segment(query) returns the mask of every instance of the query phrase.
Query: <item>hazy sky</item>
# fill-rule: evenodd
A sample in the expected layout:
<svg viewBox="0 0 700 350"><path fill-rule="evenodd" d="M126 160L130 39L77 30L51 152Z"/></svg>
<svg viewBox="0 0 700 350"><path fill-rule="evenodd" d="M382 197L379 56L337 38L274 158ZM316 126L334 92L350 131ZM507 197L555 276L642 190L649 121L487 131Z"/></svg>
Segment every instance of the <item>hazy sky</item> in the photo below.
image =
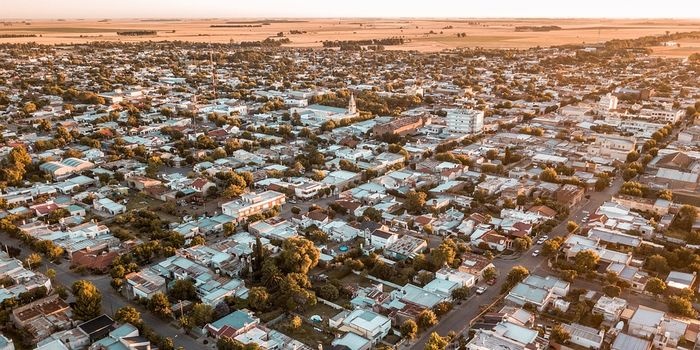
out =
<svg viewBox="0 0 700 350"><path fill-rule="evenodd" d="M162 18L185 17L195 18L264 17L535 17L638 18L700 18L700 0L559 0L365 0L110 0L0 0L0 18L10 19L53 18Z"/></svg>

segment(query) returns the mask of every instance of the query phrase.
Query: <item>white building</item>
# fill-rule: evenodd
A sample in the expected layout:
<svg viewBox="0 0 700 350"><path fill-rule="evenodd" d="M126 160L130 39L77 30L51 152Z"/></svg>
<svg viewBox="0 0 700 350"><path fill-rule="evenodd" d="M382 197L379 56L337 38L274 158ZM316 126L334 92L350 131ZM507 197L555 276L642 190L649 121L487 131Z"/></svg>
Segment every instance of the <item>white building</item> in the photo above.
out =
<svg viewBox="0 0 700 350"><path fill-rule="evenodd" d="M342 331L348 331L370 340L374 344L376 344L388 334L391 328L391 320L388 318L372 311L359 309L351 312L342 322L339 328Z"/></svg>
<svg viewBox="0 0 700 350"><path fill-rule="evenodd" d="M242 195L239 199L222 204L222 212L226 215L232 216L236 221L240 221L252 215L257 214L270 209L281 204L285 203L285 195L279 192L269 190L261 193L247 193Z"/></svg>
<svg viewBox="0 0 700 350"><path fill-rule="evenodd" d="M598 103L598 109L601 111L608 111L613 110L617 108L618 100L618 98L610 93L609 93L604 96L602 96Z"/></svg>
<svg viewBox="0 0 700 350"><path fill-rule="evenodd" d="M608 158L620 161L625 161L628 154L636 148L636 137L628 137L616 135L601 134L597 134L594 142L589 145L588 149L588 153L593 156Z"/></svg>
<svg viewBox="0 0 700 350"><path fill-rule="evenodd" d="M448 131L456 133L467 134L479 134L483 131L484 123L484 112L482 111L470 109L450 109L452 110L447 110L446 123Z"/></svg>
<svg viewBox="0 0 700 350"><path fill-rule="evenodd" d="M669 123L676 123L682 118L684 114L684 110L669 110L647 109L641 109L639 117L643 119L651 119L663 121Z"/></svg>

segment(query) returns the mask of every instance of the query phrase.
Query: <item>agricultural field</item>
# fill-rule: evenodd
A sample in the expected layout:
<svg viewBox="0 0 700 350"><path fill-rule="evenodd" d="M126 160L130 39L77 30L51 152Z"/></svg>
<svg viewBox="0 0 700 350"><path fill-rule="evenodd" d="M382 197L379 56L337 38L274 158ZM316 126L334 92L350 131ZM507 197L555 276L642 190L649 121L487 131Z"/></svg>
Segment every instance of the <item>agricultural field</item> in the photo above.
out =
<svg viewBox="0 0 700 350"><path fill-rule="evenodd" d="M220 43L263 40L269 38L286 38L291 41L283 46L317 48L323 46L323 41L333 40L348 41L393 38L402 38L405 44L385 47L388 49L413 50L428 52L465 47L510 48L524 49L529 47L603 42L612 39L626 39L650 35L700 30L700 21L686 20L624 20L602 19L374 19L309 19L289 20L237 19L165 20L126 19L122 20L79 20L5 21L0 28L0 42L55 44L85 43L95 41L112 41L119 42L176 40ZM653 48L657 55L679 57L700 51L700 41L680 41L677 45Z"/></svg>

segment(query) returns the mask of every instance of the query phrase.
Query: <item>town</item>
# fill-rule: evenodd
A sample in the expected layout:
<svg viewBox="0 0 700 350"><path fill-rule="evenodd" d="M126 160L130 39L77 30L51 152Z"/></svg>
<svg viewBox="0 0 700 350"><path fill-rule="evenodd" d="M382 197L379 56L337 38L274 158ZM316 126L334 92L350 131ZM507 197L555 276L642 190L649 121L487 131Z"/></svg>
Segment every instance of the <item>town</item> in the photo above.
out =
<svg viewBox="0 0 700 350"><path fill-rule="evenodd" d="M221 350L516 349L700 349L699 291L700 245L700 54L678 59L652 56L647 48L699 36L695 31L581 45L566 45L519 50L467 48L431 53L387 49L396 39L337 43L321 49L286 48L278 38L243 43L151 42L100 42L68 45L0 44L0 332L0 349L217 349Z"/></svg>

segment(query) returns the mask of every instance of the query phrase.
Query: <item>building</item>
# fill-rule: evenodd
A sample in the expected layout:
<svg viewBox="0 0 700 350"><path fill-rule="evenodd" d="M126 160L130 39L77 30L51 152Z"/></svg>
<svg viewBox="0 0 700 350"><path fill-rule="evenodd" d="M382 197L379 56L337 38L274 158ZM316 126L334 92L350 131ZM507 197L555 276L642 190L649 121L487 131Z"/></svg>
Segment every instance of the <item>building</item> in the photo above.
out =
<svg viewBox="0 0 700 350"><path fill-rule="evenodd" d="M389 332L391 328L391 320L388 318L372 311L359 309L351 312L341 323L339 329L342 331L351 332L370 340L374 344L378 344Z"/></svg>
<svg viewBox="0 0 700 350"><path fill-rule="evenodd" d="M408 235L404 235L393 243L384 248L384 255L399 260L404 260L409 258L413 258L422 251L427 248L427 243L425 240Z"/></svg>
<svg viewBox="0 0 700 350"><path fill-rule="evenodd" d="M6 337L2 334L0 334L0 350L13 350L15 349L14 344L12 339Z"/></svg>
<svg viewBox="0 0 700 350"><path fill-rule="evenodd" d="M628 304L626 300L620 298L614 297L601 296L593 307L592 312L594 314L603 315L603 324L610 326L612 326L618 322L622 313L627 307Z"/></svg>
<svg viewBox="0 0 700 350"><path fill-rule="evenodd" d="M570 208L574 207L583 200L584 196L584 190L576 185L569 184L565 184L555 191L554 195L557 202Z"/></svg>
<svg viewBox="0 0 700 350"><path fill-rule="evenodd" d="M91 169L95 167L95 164L81 159L73 158L66 158L59 162L55 161L52 161L41 164L39 167L42 171L49 173L54 179L59 179L67 177L69 175Z"/></svg>
<svg viewBox="0 0 700 350"><path fill-rule="evenodd" d="M569 333L570 337L569 341L582 347L588 349L600 349L604 339L605 331L581 325L576 323L570 324L562 324L562 327Z"/></svg>
<svg viewBox="0 0 700 350"><path fill-rule="evenodd" d="M628 322L628 332L631 335L643 338L651 338L658 334L663 320L665 316L665 312L640 305Z"/></svg>
<svg viewBox="0 0 700 350"><path fill-rule="evenodd" d="M482 111L470 109L452 109L447 111L446 119L447 131L462 134L474 135L482 133L484 125L484 112Z"/></svg>
<svg viewBox="0 0 700 350"><path fill-rule="evenodd" d="M660 121L668 123L674 124L680 120L684 116L685 112L683 110L659 109L642 109L640 112L639 117L643 119L648 119Z"/></svg>
<svg viewBox="0 0 700 350"><path fill-rule="evenodd" d="M342 349L347 348L347 350L369 350L373 344L369 340L351 332L350 332L339 338L334 339L331 343L334 349Z"/></svg>
<svg viewBox="0 0 700 350"><path fill-rule="evenodd" d="M692 289L692 288L696 281L697 276L696 272L690 273L686 273L675 271L671 271L665 281L668 287L679 290L686 289Z"/></svg>
<svg viewBox="0 0 700 350"><path fill-rule="evenodd" d="M43 298L23 306L13 309L11 318L16 327L25 329L29 335L33 336L33 341L37 341L48 337L56 330L64 330L72 327L72 312L69 305L56 294Z"/></svg>
<svg viewBox="0 0 700 350"><path fill-rule="evenodd" d="M166 288L166 280L153 271L147 268L146 268L138 272L133 272L125 276L127 296L131 298L143 298L150 299L155 294L160 292L165 294Z"/></svg>
<svg viewBox="0 0 700 350"><path fill-rule="evenodd" d="M617 109L618 102L618 98L610 93L607 94L603 96L602 96L598 103L598 110L606 112L612 110Z"/></svg>
<svg viewBox="0 0 700 350"><path fill-rule="evenodd" d="M247 193L242 195L239 199L222 204L222 210L223 214L233 217L235 221L241 221L252 215L260 213L285 203L285 195L279 192L269 190L259 193Z"/></svg>
<svg viewBox="0 0 700 350"><path fill-rule="evenodd" d="M205 326L205 330L211 335L218 339L223 337L226 338L233 339L255 327L260 323L260 320L253 315L253 313L245 309L237 310Z"/></svg>
<svg viewBox="0 0 700 350"><path fill-rule="evenodd" d="M375 137L378 137L388 133L396 134L401 136L413 133L418 129L431 121L428 115L425 116L411 116L394 118L387 122L375 125L372 129L372 132Z"/></svg>
<svg viewBox="0 0 700 350"><path fill-rule="evenodd" d="M91 345L87 350L98 350L117 349L134 350L138 349L149 350L155 348L148 339L140 335L138 328L130 324L126 323L111 331L103 338L98 340Z"/></svg>
<svg viewBox="0 0 700 350"><path fill-rule="evenodd" d="M619 333L612 344L610 348L612 350L649 350L652 348L652 344L650 341L633 336L623 333Z"/></svg>
<svg viewBox="0 0 700 350"><path fill-rule="evenodd" d="M636 138L616 135L602 134L597 134L595 137L595 141L588 146L588 152L590 156L605 158L608 158L619 161L625 161L628 154L636 148Z"/></svg>

